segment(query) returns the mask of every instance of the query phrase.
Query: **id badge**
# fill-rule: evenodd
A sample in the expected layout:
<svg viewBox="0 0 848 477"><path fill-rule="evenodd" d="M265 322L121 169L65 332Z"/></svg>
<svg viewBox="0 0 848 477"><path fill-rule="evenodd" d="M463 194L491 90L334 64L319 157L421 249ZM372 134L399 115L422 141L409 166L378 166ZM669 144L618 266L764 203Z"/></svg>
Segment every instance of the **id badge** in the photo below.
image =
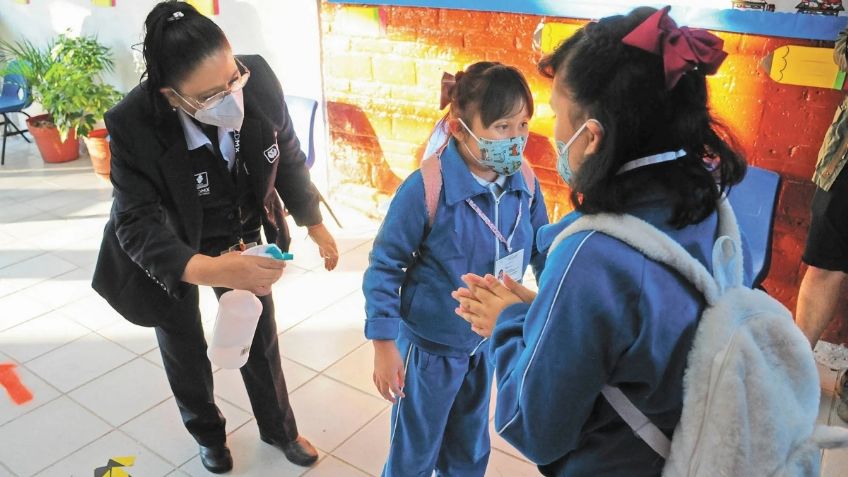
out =
<svg viewBox="0 0 848 477"><path fill-rule="evenodd" d="M517 282L520 282L523 277L523 261L524 249L521 249L507 256L496 261L494 273L497 278L502 281L504 275L508 275Z"/></svg>

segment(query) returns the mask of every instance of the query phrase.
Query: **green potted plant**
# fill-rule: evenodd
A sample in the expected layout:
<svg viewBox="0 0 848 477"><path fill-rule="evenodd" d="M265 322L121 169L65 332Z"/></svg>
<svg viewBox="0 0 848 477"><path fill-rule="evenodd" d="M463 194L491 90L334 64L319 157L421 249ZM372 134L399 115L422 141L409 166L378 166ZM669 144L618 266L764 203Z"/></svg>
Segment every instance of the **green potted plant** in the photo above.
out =
<svg viewBox="0 0 848 477"><path fill-rule="evenodd" d="M105 112L120 100L121 95L112 86L102 82L101 73L112 70L114 65L109 49L99 43L95 37L71 37L64 34L41 50L28 41L16 43L0 42L0 60L10 64L5 68L23 75L30 88L34 101L39 102L48 113L30 118L27 123L45 162L63 162L78 158L79 137L87 138L91 135L97 122ZM89 150L93 153L92 161L98 174L108 176L108 158L101 153L108 153L108 147L98 147L95 143L105 141L105 133L94 133L95 136L104 136L101 141L94 140Z"/></svg>

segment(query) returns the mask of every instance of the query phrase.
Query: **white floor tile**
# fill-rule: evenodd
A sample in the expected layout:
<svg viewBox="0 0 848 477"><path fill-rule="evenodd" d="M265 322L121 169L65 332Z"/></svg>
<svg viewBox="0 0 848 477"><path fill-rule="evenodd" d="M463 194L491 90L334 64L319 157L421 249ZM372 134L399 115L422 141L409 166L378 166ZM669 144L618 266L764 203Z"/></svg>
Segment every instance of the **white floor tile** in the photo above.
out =
<svg viewBox="0 0 848 477"><path fill-rule="evenodd" d="M5 296L36 284L46 280L66 273L78 267L49 253L47 253L0 269L0 296Z"/></svg>
<svg viewBox="0 0 848 477"><path fill-rule="evenodd" d="M62 391L67 392L129 361L136 357L132 353L98 335L92 333L80 339L33 360L27 363L27 367Z"/></svg>
<svg viewBox="0 0 848 477"><path fill-rule="evenodd" d="M68 317L94 331L98 330L124 320L104 299L96 295L88 295L87 297L60 308Z"/></svg>
<svg viewBox="0 0 848 477"><path fill-rule="evenodd" d="M309 439L318 447L331 452L389 405L386 402L325 377L319 376L291 394L291 403L294 410L300 432Z"/></svg>
<svg viewBox="0 0 848 477"><path fill-rule="evenodd" d="M9 224L25 221L30 217L43 214L46 211L35 207L27 202L17 202L13 205L9 205L0 209L0 224L4 229Z"/></svg>
<svg viewBox="0 0 848 477"><path fill-rule="evenodd" d="M71 392L69 396L114 426L118 426L132 419L167 399L172 393L163 370L146 360L138 358L122 366L111 371Z"/></svg>
<svg viewBox="0 0 848 477"><path fill-rule="evenodd" d="M364 300L359 292L355 292L283 333L280 337L280 348L283 356L316 370L324 370L366 342L363 330L364 324Z"/></svg>
<svg viewBox="0 0 848 477"><path fill-rule="evenodd" d="M826 392L822 392L821 396L819 409L819 413L817 417L817 424L829 425L828 424L832 412L835 406L834 398L831 394Z"/></svg>
<svg viewBox="0 0 848 477"><path fill-rule="evenodd" d="M164 366L162 358L161 353L158 347L156 349L152 350L147 353L143 355L143 358L156 365L160 368L164 370Z"/></svg>
<svg viewBox="0 0 848 477"><path fill-rule="evenodd" d="M324 372L325 375L341 381L371 395L382 399L373 382L374 356L373 346L370 342L366 342Z"/></svg>
<svg viewBox="0 0 848 477"><path fill-rule="evenodd" d="M485 476L488 477L502 477L506 476L515 477L542 477L536 466L526 461L517 459L509 455L494 449L490 456L489 462Z"/></svg>
<svg viewBox="0 0 848 477"><path fill-rule="evenodd" d="M250 402L243 381L240 370L236 369L220 369L213 374L215 396L225 400L244 411L252 414Z"/></svg>
<svg viewBox="0 0 848 477"><path fill-rule="evenodd" d="M120 431L115 430L77 451L37 475L41 477L50 477L62 475L81 476L91 476L96 469L106 466L110 459L125 457L130 457L134 459L133 465L118 467L130 475L139 476L165 476L174 470L173 466L151 451Z"/></svg>
<svg viewBox="0 0 848 477"><path fill-rule="evenodd" d="M32 244L37 247L50 251L63 250L69 247L74 247L80 239L90 237L99 230L102 231L106 221L102 218L98 217L92 218L70 218L64 219L52 233L45 234L32 240Z"/></svg>
<svg viewBox="0 0 848 477"><path fill-rule="evenodd" d="M16 404L4 390L0 391L0 425L5 424L59 397L60 393L52 386L45 381L34 374L23 365L16 365L13 371L23 385L32 395L31 400L21 404ZM0 358L0 363L7 364L10 362L5 358Z"/></svg>
<svg viewBox="0 0 848 477"><path fill-rule="evenodd" d="M834 394L836 390L837 380L839 374L839 370L833 369L821 363L817 362L816 364L820 380L820 385L823 393Z"/></svg>
<svg viewBox="0 0 848 477"><path fill-rule="evenodd" d="M178 408L174 398L170 398L140 416L121 426L121 430L162 457L175 466L179 466L187 462L198 454L198 447L195 441L185 428L181 420ZM249 415L243 411L223 401L215 402L226 419L226 430L228 434L243 426L256 428Z"/></svg>
<svg viewBox="0 0 848 477"><path fill-rule="evenodd" d="M317 376L316 372L297 363L286 358L282 357L281 361L289 393L294 392L310 380Z"/></svg>
<svg viewBox="0 0 848 477"><path fill-rule="evenodd" d="M371 237L354 237L336 236L335 238L339 255L339 261L337 265L337 270L351 270L353 269L364 270L361 266L360 248L364 245L368 244L368 251L370 251L370 246L369 242ZM308 238L304 240L294 240L290 249L291 253L295 254L295 260L293 263L302 268L310 270L319 270L324 268L324 261L318 252L317 246ZM367 250L366 252L366 266L367 264Z"/></svg>
<svg viewBox="0 0 848 477"><path fill-rule="evenodd" d="M108 220L112 205L112 201L111 197L102 198L98 196L104 191L98 190L96 194L88 194L89 198L85 201L80 202L56 208L52 212L58 216L67 218L84 217L101 217L104 223Z"/></svg>
<svg viewBox="0 0 848 477"><path fill-rule="evenodd" d="M62 229L66 226L63 219L51 213L46 212L42 212L37 214L31 215L14 222L4 224L4 231L22 242L29 240L31 245L33 242L33 237L43 237L49 234L54 233Z"/></svg>
<svg viewBox="0 0 848 477"><path fill-rule="evenodd" d="M35 257L47 253L43 250L34 248L29 244L25 246L15 242L5 244L0 252L0 269Z"/></svg>
<svg viewBox="0 0 848 477"><path fill-rule="evenodd" d="M490 439L492 448L503 452L520 460L526 460L522 453L516 449L502 438L496 431L494 427L493 421L490 421L489 426Z"/></svg>
<svg viewBox="0 0 848 477"><path fill-rule="evenodd" d="M51 253L67 261L87 270L93 270L98 256L101 238L99 233L96 237L81 238L65 244L59 248L52 249ZM88 271L87 284L90 289L90 285L93 273Z"/></svg>
<svg viewBox="0 0 848 477"><path fill-rule="evenodd" d="M88 329L69 319L61 311L53 311L6 330L0 333L0 351L10 356L20 362L26 362L82 337L89 333Z"/></svg>
<svg viewBox="0 0 848 477"><path fill-rule="evenodd" d="M225 400L247 412L252 414L252 408L248 397L240 370L236 369L219 369L213 374L215 395ZM318 374L314 371L287 359L283 358L281 361L288 391L292 392L317 375Z"/></svg>
<svg viewBox="0 0 848 477"><path fill-rule="evenodd" d="M91 273L88 269L79 268L22 290L20 293L31 298L36 299L52 309L59 308L94 294L94 292L91 288Z"/></svg>
<svg viewBox="0 0 848 477"><path fill-rule="evenodd" d="M16 365L14 372L20 381L32 395L32 400L22 404L16 404L7 394L4 390L0 392L0 425L5 424L57 398L60 394L56 389L30 371L24 365ZM0 364L8 364L9 360L4 356L0 356Z"/></svg>
<svg viewBox="0 0 848 477"><path fill-rule="evenodd" d="M297 466L287 461L282 451L261 441L256 426L251 423L240 428L228 436L228 445L233 456L234 466L231 474L243 477L265 477L271 475L278 477L296 477L304 474L308 469ZM180 469L193 477L215 476L204 469L198 455Z"/></svg>
<svg viewBox="0 0 848 477"><path fill-rule="evenodd" d="M822 477L845 477L848 473L848 449L830 449L824 451L820 476Z"/></svg>
<svg viewBox="0 0 848 477"><path fill-rule="evenodd" d="M110 427L94 415L66 397L61 397L9 423L0 427L0 461L18 475L31 475L65 457L80 448L109 432Z"/></svg>
<svg viewBox="0 0 848 477"><path fill-rule="evenodd" d="M380 475L387 456L389 448L391 408L388 408L333 452L333 454L346 462L366 471L372 475Z"/></svg>
<svg viewBox="0 0 848 477"><path fill-rule="evenodd" d="M332 456L328 456L322 460L311 470L304 475L310 477L338 477L342 476L349 477L368 477L369 475L342 461Z"/></svg>
<svg viewBox="0 0 848 477"><path fill-rule="evenodd" d="M51 307L45 304L42 300L27 296L24 292L19 292L0 298L0 332L27 321L35 317L51 311Z"/></svg>
<svg viewBox="0 0 848 477"><path fill-rule="evenodd" d="M278 331L283 332L319 311L327 308L353 292L361 289L361 273L316 271L299 275L296 279L287 281L281 280L278 286L274 286L274 294Z"/></svg>
<svg viewBox="0 0 848 477"><path fill-rule="evenodd" d="M139 355L143 355L159 347L154 328L139 326L122 319L115 323L99 329L97 333L113 342L118 344L130 350Z"/></svg>

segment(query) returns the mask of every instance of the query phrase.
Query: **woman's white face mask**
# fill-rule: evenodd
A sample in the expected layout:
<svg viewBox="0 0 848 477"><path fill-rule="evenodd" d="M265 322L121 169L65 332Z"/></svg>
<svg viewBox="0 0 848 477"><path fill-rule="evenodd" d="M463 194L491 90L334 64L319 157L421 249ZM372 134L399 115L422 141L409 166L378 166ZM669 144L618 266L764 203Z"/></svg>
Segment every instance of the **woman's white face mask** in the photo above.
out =
<svg viewBox="0 0 848 477"><path fill-rule="evenodd" d="M244 117L244 111L243 90L238 90L229 94L217 105L208 109L197 110L192 116L202 123L227 129L240 130Z"/></svg>

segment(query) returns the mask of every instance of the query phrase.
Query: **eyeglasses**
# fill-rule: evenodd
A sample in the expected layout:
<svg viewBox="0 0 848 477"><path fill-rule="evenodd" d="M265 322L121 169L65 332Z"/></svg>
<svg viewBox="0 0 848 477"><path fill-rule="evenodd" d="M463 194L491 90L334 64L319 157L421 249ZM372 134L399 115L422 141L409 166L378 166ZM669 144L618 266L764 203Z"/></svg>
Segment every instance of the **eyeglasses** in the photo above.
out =
<svg viewBox="0 0 848 477"><path fill-rule="evenodd" d="M204 99L197 99L190 97L186 98L179 93L173 88L170 88L175 95L198 111L208 110L213 108L220 104L227 96L235 92L242 90L246 84L250 76L250 71L241 61L235 58L238 68L239 76L230 82L227 89L214 94Z"/></svg>

